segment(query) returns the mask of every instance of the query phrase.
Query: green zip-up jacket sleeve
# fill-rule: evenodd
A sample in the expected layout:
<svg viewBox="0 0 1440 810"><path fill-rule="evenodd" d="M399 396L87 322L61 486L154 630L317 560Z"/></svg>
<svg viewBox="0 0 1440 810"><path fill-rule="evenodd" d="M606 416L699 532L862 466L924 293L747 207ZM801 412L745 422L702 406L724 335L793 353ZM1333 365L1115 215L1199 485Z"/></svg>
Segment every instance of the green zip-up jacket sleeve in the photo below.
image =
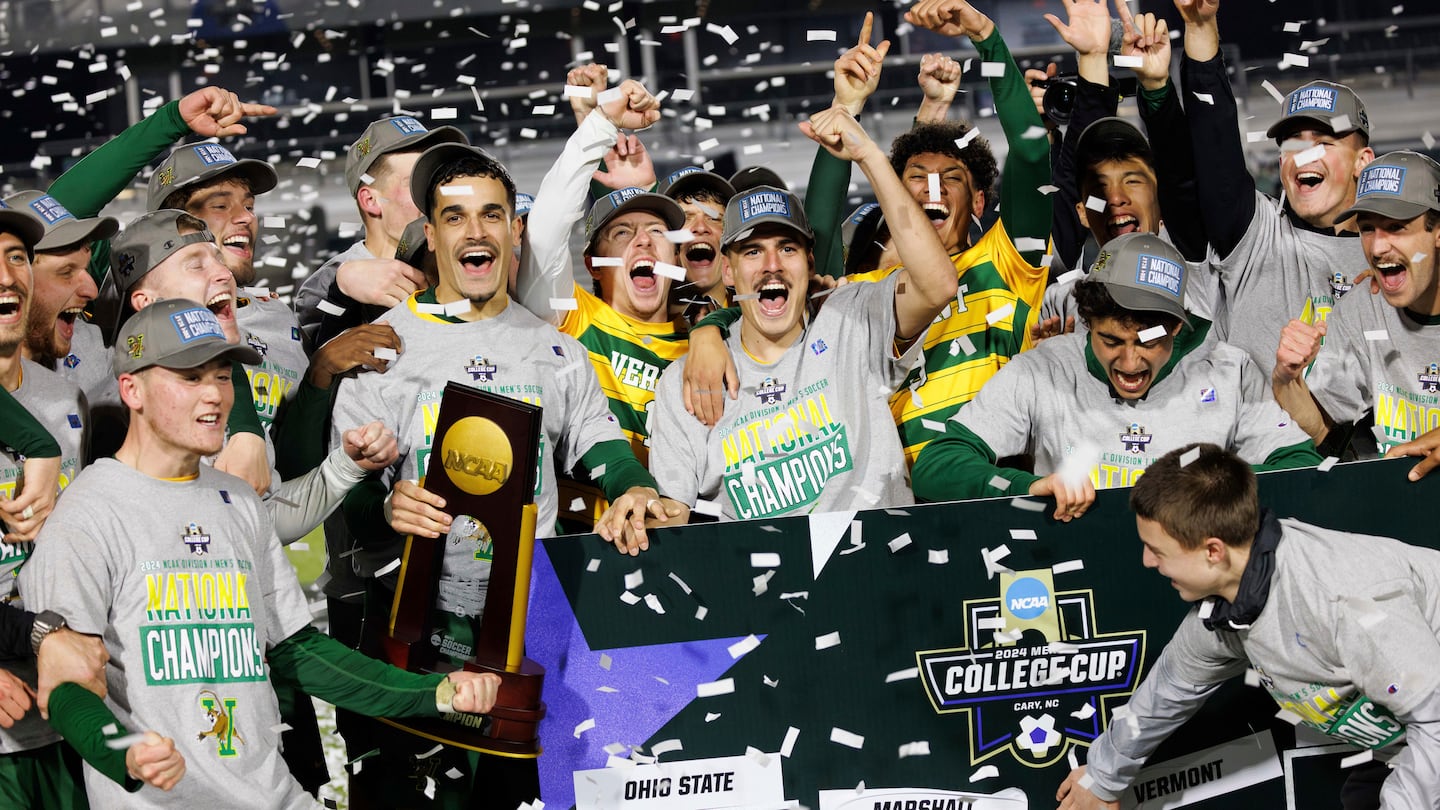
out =
<svg viewBox="0 0 1440 810"><path fill-rule="evenodd" d="M1252 469L1257 472L1312 467L1319 465L1323 460L1321 456L1317 451L1312 441L1307 440L1296 444L1276 449L1270 453L1262 464L1252 465Z"/></svg>
<svg viewBox="0 0 1440 810"><path fill-rule="evenodd" d="M373 717L438 717L437 688L446 675L410 673L352 649L308 625L268 651L267 660L274 683L297 686L306 693L354 712Z"/></svg>
<svg viewBox="0 0 1440 810"><path fill-rule="evenodd" d="M61 454L58 442L30 412L22 405L4 388L0 388L0 445L8 446L21 455L28 457L45 458L57 457Z"/></svg>
<svg viewBox="0 0 1440 810"><path fill-rule="evenodd" d="M143 783L129 776L125 761L127 749L110 749L106 741L128 735L130 731L121 725L102 699L77 684L68 682L59 685L52 691L49 701L49 723L84 760L102 774L131 792L139 790Z"/></svg>
<svg viewBox="0 0 1440 810"><path fill-rule="evenodd" d="M595 480L609 501L614 501L632 487L641 486L658 489L658 484L642 464L636 459L628 441L618 439L596 443L581 458L581 464L588 470L603 469L604 473Z"/></svg>
<svg viewBox="0 0 1440 810"><path fill-rule="evenodd" d="M265 436L264 429L254 406L253 393L242 364L235 360L232 365L232 382L235 398L226 424L230 434L241 433L250 433L261 437Z"/></svg>
<svg viewBox="0 0 1440 810"><path fill-rule="evenodd" d="M1051 169L1048 138L1043 134L1044 126L1019 67L1015 62L997 27L990 36L975 45L983 61L1006 64L1004 75L989 79L997 115L1004 131L1009 149L1001 177L1000 217L1011 240L1018 244L1021 239L1049 240L1052 206L1039 187L1051 184ZM1046 250L1042 248L1018 251L1027 262L1035 266ZM1040 137L1023 137L1032 132L1040 132Z"/></svg>
<svg viewBox="0 0 1440 810"><path fill-rule="evenodd" d="M272 437L276 452L276 470L284 481L301 476L320 465L327 453L326 438L329 434L329 422L331 406L331 390L318 387L302 378L294 396L284 399L277 411L272 427Z"/></svg>
<svg viewBox="0 0 1440 810"><path fill-rule="evenodd" d="M129 185L138 173L190 130L179 114L179 101L170 101L143 120L129 127L93 151L54 181L46 191L78 218L94 217ZM92 255L89 270L98 287L108 271L110 259L109 241L99 241L92 244Z"/></svg>
<svg viewBox="0 0 1440 810"><path fill-rule="evenodd" d="M816 156L812 164L804 205L814 236L814 270L821 275L838 278L844 275L844 249L842 227L851 172L851 162L835 157L822 147L817 147Z"/></svg>
<svg viewBox="0 0 1440 810"><path fill-rule="evenodd" d="M929 442L916 459L912 472L912 487L918 501L937 501L1027 494L1031 485L1042 477L1019 470L997 466L998 457L985 441L959 422L948 420L945 435ZM1010 482L1009 488L1001 489L990 483L997 477Z"/></svg>
<svg viewBox="0 0 1440 810"><path fill-rule="evenodd" d="M692 327L691 333L693 337L694 330L704 327L716 327L720 332L722 339L728 339L730 327L741 319L741 308L737 305L717 310L704 317Z"/></svg>

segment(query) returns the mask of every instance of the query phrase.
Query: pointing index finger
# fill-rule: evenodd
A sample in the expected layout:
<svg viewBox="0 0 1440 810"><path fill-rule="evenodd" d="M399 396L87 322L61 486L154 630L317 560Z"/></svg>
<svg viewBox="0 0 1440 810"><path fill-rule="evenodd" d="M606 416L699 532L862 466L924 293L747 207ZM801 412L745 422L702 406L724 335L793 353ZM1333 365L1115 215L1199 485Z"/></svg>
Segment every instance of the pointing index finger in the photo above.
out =
<svg viewBox="0 0 1440 810"><path fill-rule="evenodd" d="M873 12L867 12L858 39L857 45L862 46L868 46L872 35L873 23Z"/></svg>
<svg viewBox="0 0 1440 810"><path fill-rule="evenodd" d="M1114 0L1117 15L1126 30L1134 31L1133 16L1128 5L1128 0Z"/></svg>

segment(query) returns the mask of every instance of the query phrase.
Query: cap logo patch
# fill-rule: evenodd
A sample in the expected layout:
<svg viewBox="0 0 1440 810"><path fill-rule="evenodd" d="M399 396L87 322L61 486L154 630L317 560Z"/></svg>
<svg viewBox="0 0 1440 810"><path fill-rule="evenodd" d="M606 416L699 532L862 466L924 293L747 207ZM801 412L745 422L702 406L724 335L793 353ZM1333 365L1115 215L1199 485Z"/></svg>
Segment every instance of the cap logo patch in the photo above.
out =
<svg viewBox="0 0 1440 810"><path fill-rule="evenodd" d="M872 211L879 207L878 203L868 203L856 210L849 220L852 224L858 224Z"/></svg>
<svg viewBox="0 0 1440 810"><path fill-rule="evenodd" d="M742 225L756 218L769 215L777 215L789 218L791 214L788 200L786 194L770 191L760 191L748 195L740 200L739 207L740 218Z"/></svg>
<svg viewBox="0 0 1440 810"><path fill-rule="evenodd" d="M427 132L427 128L413 117L404 116L387 119L391 124L405 136Z"/></svg>
<svg viewBox="0 0 1440 810"><path fill-rule="evenodd" d="M682 177L695 173L699 173L701 169L691 166L693 167L687 167L677 170L667 177L667 183L673 184L677 180Z"/></svg>
<svg viewBox="0 0 1440 810"><path fill-rule="evenodd" d="M1306 87L1293 92L1288 99L1286 115L1292 115L1302 111L1322 111L1331 112L1335 111L1338 97L1338 91L1332 88L1324 87Z"/></svg>
<svg viewBox="0 0 1440 810"><path fill-rule="evenodd" d="M1357 188L1357 197L1367 196L1371 194L1381 194L1400 195L1403 191L1406 168L1397 166L1380 165L1367 167L1362 172Z"/></svg>
<svg viewBox="0 0 1440 810"><path fill-rule="evenodd" d="M215 337L225 340L223 331L218 321L208 309L193 308L172 313L170 318L178 336L181 342L186 344L209 337Z"/></svg>
<svg viewBox="0 0 1440 810"><path fill-rule="evenodd" d="M0 209L10 209L11 207L2 200L0 200Z"/></svg>
<svg viewBox="0 0 1440 810"><path fill-rule="evenodd" d="M1136 271L1136 283L1164 290L1177 297L1181 294L1183 275L1183 268L1177 263L1164 258L1147 254L1140 254L1137 260Z"/></svg>
<svg viewBox="0 0 1440 810"><path fill-rule="evenodd" d="M72 219L73 215L58 201L49 195L45 195L36 199L30 203L30 207L49 227L64 219Z"/></svg>
<svg viewBox="0 0 1440 810"><path fill-rule="evenodd" d="M643 193L643 190L635 187L629 187L617 190L608 195L609 199L613 207L618 207L625 202Z"/></svg>
<svg viewBox="0 0 1440 810"><path fill-rule="evenodd" d="M143 355L143 344L144 336L142 332L138 334L127 336L127 350L130 357L138 360Z"/></svg>
<svg viewBox="0 0 1440 810"><path fill-rule="evenodd" d="M157 180L160 186L170 186L173 182L174 174L174 170L173 166L166 166L158 172Z"/></svg>
<svg viewBox="0 0 1440 810"><path fill-rule="evenodd" d="M209 166L230 164L237 162L232 153L224 147L217 144L199 144L192 147L196 155L204 165Z"/></svg>
<svg viewBox="0 0 1440 810"><path fill-rule="evenodd" d="M370 137L366 136L356 143L353 147L356 155L362 158L368 155L373 148L373 144Z"/></svg>
<svg viewBox="0 0 1440 810"><path fill-rule="evenodd" d="M130 252L119 252L118 257L117 270L122 277L128 278L134 271L136 257L134 253Z"/></svg>

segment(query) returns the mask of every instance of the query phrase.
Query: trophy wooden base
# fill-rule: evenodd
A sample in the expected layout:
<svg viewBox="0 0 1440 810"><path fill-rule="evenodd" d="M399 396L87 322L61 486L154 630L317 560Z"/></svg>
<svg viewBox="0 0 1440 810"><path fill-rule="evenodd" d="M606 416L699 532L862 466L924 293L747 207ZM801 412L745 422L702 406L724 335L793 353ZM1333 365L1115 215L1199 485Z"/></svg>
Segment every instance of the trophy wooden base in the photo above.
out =
<svg viewBox="0 0 1440 810"><path fill-rule="evenodd" d="M501 682L495 706L487 715L450 714L437 718L380 719L386 724L434 741L482 753L513 758L537 758L542 752L539 739L539 725L546 713L546 706L540 699L543 684L544 668L528 658L521 661L518 671L509 671L502 665L497 667L473 660L465 662L464 671L499 674ZM439 667L436 672L454 671L448 667Z"/></svg>

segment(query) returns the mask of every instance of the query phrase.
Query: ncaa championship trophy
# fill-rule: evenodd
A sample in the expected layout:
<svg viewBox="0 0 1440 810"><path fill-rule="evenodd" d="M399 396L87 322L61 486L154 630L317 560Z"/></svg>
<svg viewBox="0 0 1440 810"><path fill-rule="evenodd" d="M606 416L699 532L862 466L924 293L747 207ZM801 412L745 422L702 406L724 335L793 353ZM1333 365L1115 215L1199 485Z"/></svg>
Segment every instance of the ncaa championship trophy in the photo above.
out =
<svg viewBox="0 0 1440 810"><path fill-rule="evenodd" d="M435 607L442 562L447 545L468 540L491 549L491 566L481 620L464 634L473 637L473 652L462 665L466 671L498 673L502 681L495 707L485 716L450 714L438 719L383 719L385 723L429 739L480 752L516 758L539 757L538 726L546 711L541 698L544 669L523 654L537 511L534 499L541 426L541 408L451 382L447 385L441 402L423 486L444 498L453 520L449 536L436 539L408 536L383 649L390 663L414 672L444 672L457 668L446 657L457 653L441 632Z"/></svg>

